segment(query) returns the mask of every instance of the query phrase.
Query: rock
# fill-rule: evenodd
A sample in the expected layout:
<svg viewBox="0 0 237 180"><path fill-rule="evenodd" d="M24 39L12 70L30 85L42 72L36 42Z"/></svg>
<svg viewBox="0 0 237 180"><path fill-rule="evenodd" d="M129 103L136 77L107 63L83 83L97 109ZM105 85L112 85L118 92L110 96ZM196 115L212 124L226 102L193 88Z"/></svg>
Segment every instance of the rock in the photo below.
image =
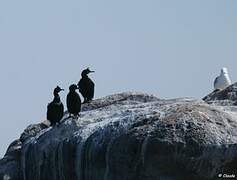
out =
<svg viewBox="0 0 237 180"><path fill-rule="evenodd" d="M68 118L68 114L66 113L61 123L52 128L41 124L29 126L24 132L19 140L10 147L9 153L14 152L15 146L19 143L18 153L12 153L13 158L12 161L3 162L7 155L0 161L0 173L2 180L4 174L8 174L12 179L25 180L104 180L187 180L213 180L218 179L219 174L237 175L237 116L234 112L212 104L209 105L203 101L190 98L183 98L166 100L162 100L154 96L141 93L122 93L95 100L89 104L83 104L81 115L79 119ZM13 166L17 169L17 173L13 171ZM12 166L8 165L10 163L16 163Z"/></svg>
<svg viewBox="0 0 237 180"><path fill-rule="evenodd" d="M210 104L220 105L224 106L228 106L237 105L237 83L235 83L231 85L230 86L223 90L216 90L211 93L203 98L203 100Z"/></svg>
<svg viewBox="0 0 237 180"><path fill-rule="evenodd" d="M21 167L20 162L21 164L21 155L22 143L28 139L32 137L34 137L43 129L49 127L42 123L37 124L28 126L22 134L20 138L12 142L9 146L5 155L4 154L4 158L0 160L0 176L1 180L22 180Z"/></svg>
<svg viewBox="0 0 237 180"><path fill-rule="evenodd" d="M49 127L49 125L47 125L44 123L38 123L40 124L29 125L24 131L21 135L20 137L20 141L23 143L32 137L34 137L44 129Z"/></svg>
<svg viewBox="0 0 237 180"><path fill-rule="evenodd" d="M7 151L3 159L0 160L0 179L3 180L22 180L20 172L20 167L21 151L21 147L22 143L18 140L16 140L12 142Z"/></svg>

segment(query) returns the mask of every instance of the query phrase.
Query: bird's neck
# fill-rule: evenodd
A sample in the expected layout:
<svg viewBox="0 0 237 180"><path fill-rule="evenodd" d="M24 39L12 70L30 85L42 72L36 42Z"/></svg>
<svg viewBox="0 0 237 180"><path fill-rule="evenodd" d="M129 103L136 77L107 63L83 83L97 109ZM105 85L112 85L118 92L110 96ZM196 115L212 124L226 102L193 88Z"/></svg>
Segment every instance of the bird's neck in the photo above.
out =
<svg viewBox="0 0 237 180"><path fill-rule="evenodd" d="M88 78L88 75L87 74L83 74L82 77L83 78Z"/></svg>
<svg viewBox="0 0 237 180"><path fill-rule="evenodd" d="M222 76L227 76L229 74L227 73L221 73Z"/></svg>
<svg viewBox="0 0 237 180"><path fill-rule="evenodd" d="M61 102L60 101L60 96L58 94L54 94L54 100L53 101L57 103Z"/></svg>

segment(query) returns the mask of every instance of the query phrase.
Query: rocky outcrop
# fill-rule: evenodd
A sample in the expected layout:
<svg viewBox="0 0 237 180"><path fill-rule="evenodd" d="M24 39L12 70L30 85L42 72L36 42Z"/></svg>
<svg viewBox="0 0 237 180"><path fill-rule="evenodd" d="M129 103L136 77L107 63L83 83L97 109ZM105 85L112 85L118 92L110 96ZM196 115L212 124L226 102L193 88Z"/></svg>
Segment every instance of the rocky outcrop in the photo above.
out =
<svg viewBox="0 0 237 180"><path fill-rule="evenodd" d="M84 105L79 119L68 118L68 114L66 113L61 123L52 128L44 124L32 125L25 130L20 139L14 142L9 148L5 156L0 162L0 175L2 179L7 178L18 180L161 180L211 180L218 179L218 176L229 175L237 175L237 117L235 113L232 109L223 109L222 106L210 105L203 101L189 98L185 98L166 100L162 100L153 96L141 93L122 93L95 100L89 104Z"/></svg>
<svg viewBox="0 0 237 180"><path fill-rule="evenodd" d="M22 143L18 140L14 140L16 141L12 142L7 151L3 159L0 160L0 179L3 180L11 180L9 179L17 180L21 180L20 167L21 151L21 147Z"/></svg>
<svg viewBox="0 0 237 180"><path fill-rule="evenodd" d="M225 106L233 106L237 105L237 83L235 83L231 85L230 86L223 90L216 90L211 93L203 98L203 100L210 104L220 105Z"/></svg>

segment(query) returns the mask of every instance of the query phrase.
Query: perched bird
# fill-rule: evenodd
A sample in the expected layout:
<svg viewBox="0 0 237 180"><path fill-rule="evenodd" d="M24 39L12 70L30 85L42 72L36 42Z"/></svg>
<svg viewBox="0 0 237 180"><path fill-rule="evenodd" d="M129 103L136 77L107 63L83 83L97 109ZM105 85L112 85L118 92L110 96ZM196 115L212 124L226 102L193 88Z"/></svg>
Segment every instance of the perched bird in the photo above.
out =
<svg viewBox="0 0 237 180"><path fill-rule="evenodd" d="M78 86L75 84L71 84L73 85L70 85L69 89L69 93L68 93L66 101L67 101L67 107L69 114L69 116L73 115L75 116L79 116L79 112L81 111L81 100L79 95L76 91L77 88L78 90Z"/></svg>
<svg viewBox="0 0 237 180"><path fill-rule="evenodd" d="M94 97L94 89L95 85L94 83L88 76L89 73L93 73L95 71L91 71L88 67L87 69L83 70L81 74L81 78L79 82L78 83L79 91L82 95L84 99L84 100L83 104L84 103L90 102Z"/></svg>
<svg viewBox="0 0 237 180"><path fill-rule="evenodd" d="M54 89L53 95L54 93L54 97L53 101L48 104L47 109L47 118L50 122L52 127L54 125L62 119L64 112L64 108L63 104L60 99L59 92L64 90L62 89L58 86Z"/></svg>
<svg viewBox="0 0 237 180"><path fill-rule="evenodd" d="M229 77L227 67L226 69L225 67L221 69L221 71L220 76L216 77L215 81L214 82L214 90L222 90L229 86L230 84L231 86L231 81Z"/></svg>

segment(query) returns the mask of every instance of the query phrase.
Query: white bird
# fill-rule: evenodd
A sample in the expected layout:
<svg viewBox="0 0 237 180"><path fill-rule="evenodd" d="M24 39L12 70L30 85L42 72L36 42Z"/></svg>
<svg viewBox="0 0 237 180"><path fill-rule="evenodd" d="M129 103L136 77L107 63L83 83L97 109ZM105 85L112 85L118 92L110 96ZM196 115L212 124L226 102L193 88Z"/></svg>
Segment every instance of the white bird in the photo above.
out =
<svg viewBox="0 0 237 180"><path fill-rule="evenodd" d="M220 76L216 77L215 81L214 82L214 90L222 90L231 85L231 82L230 77L229 77L227 68L223 67L221 70Z"/></svg>

